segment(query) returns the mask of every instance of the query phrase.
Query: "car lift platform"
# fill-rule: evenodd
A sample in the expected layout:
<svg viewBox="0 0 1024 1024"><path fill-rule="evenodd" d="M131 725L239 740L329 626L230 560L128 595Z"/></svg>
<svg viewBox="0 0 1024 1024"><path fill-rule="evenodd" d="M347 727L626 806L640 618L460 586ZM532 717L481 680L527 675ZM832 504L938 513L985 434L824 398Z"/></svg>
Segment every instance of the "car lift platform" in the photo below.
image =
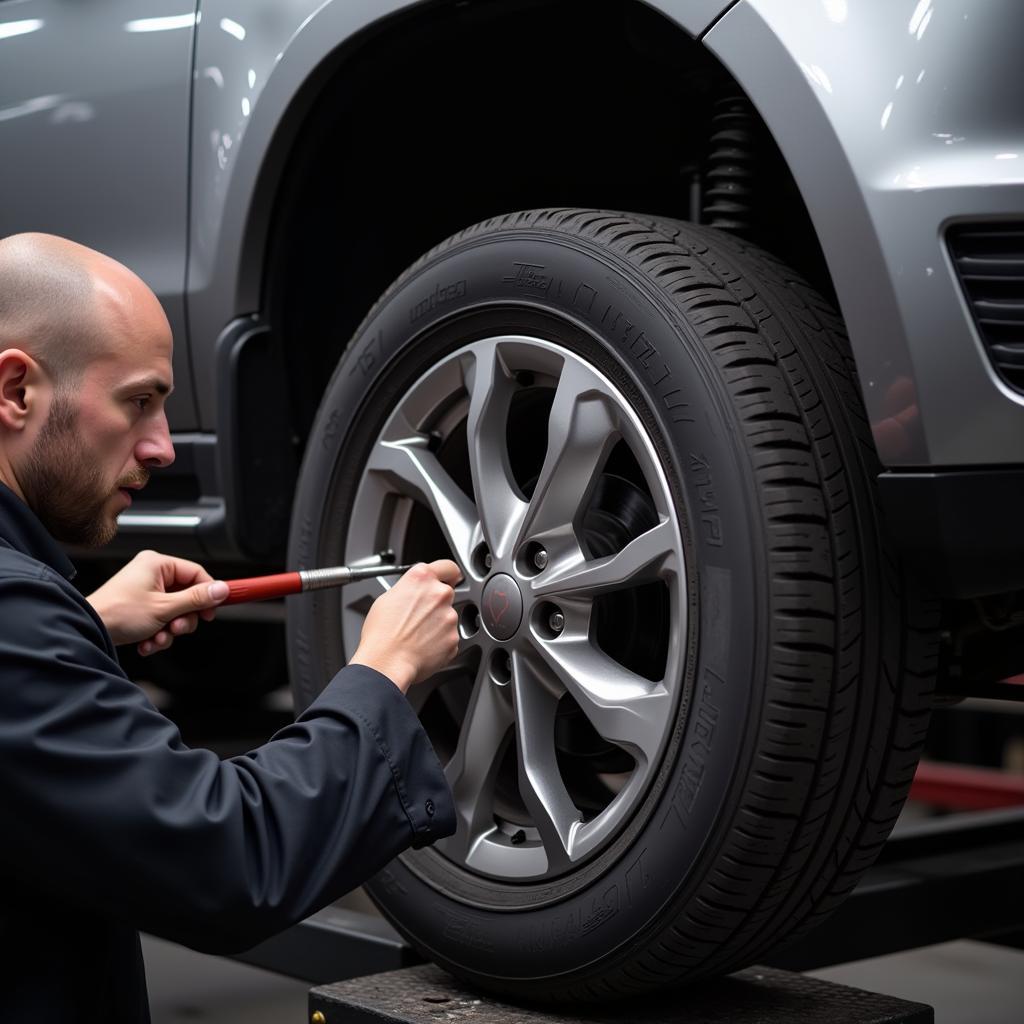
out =
<svg viewBox="0 0 1024 1024"><path fill-rule="evenodd" d="M534 1007L505 1002L466 988L438 967L427 964L359 978L311 989L309 1000L310 1024L437 1024L450 1021L475 1024L667 1024L821 1024L932 1024L935 1015L931 1007L772 968L754 967L726 977L655 997L627 998L620 1003L566 1008Z"/></svg>

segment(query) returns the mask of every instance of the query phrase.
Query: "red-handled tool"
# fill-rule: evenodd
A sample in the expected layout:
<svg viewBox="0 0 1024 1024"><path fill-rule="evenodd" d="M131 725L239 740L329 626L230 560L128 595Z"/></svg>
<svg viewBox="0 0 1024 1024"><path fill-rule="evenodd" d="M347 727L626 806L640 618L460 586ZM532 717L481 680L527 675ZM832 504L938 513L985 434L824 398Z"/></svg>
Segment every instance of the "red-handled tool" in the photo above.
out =
<svg viewBox="0 0 1024 1024"><path fill-rule="evenodd" d="M381 560L377 562L350 566L341 566L299 571L226 581L229 588L229 595L220 605L227 605L269 599L314 590L341 586L354 581L377 577L400 575L410 569L412 565L389 565Z"/></svg>

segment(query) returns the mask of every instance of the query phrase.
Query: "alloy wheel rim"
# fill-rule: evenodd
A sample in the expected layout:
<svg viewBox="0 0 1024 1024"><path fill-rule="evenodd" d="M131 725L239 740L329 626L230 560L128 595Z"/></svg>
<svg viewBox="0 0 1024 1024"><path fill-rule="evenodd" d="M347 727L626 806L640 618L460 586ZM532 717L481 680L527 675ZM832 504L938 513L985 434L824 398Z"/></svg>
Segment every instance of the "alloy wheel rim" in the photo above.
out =
<svg viewBox="0 0 1024 1024"><path fill-rule="evenodd" d="M597 368L567 348L537 337L505 335L474 341L442 358L403 394L376 439L357 489L345 541L346 561L355 561L387 545L406 559L412 518L427 510L465 575L455 594L461 637L459 657L446 670L409 692L416 708L442 702L457 724L457 738L444 767L456 801L458 831L433 846L443 857L476 874L509 882L536 882L563 875L589 860L622 830L652 781L673 728L684 672L687 588L683 547L666 478L651 437L621 391ZM613 449L625 446L640 472L655 525L629 537L616 551L596 553L585 537L584 516ZM659 671L643 674L609 654L600 640L611 628L606 602L641 590L663 605L668 625ZM528 494L515 476L508 421L522 381L551 395L546 448ZM632 764L627 770L587 777L588 758L572 759L558 739L568 716L582 732L595 733L609 756ZM368 606L389 584L369 581L343 591L341 628L346 651L355 650ZM468 485L460 486L438 451L464 427ZM580 798L604 787L605 796Z"/></svg>

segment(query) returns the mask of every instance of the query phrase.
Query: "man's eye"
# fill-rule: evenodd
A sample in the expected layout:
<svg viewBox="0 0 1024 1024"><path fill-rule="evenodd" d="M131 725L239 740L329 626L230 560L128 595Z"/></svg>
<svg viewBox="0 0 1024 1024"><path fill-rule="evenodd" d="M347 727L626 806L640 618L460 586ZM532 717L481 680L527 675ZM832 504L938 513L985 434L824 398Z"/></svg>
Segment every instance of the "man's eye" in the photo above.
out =
<svg viewBox="0 0 1024 1024"><path fill-rule="evenodd" d="M132 399L131 400L141 411L146 409L151 400L150 396L139 396Z"/></svg>

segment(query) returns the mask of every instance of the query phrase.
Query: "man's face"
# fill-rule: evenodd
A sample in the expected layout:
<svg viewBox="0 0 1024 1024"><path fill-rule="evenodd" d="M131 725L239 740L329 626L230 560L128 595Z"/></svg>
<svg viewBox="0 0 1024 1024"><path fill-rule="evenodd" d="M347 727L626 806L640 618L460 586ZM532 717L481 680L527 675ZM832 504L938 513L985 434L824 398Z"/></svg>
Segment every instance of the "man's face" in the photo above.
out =
<svg viewBox="0 0 1024 1024"><path fill-rule="evenodd" d="M84 546L98 546L108 543L117 531L117 516L131 504L131 492L146 485L152 468L169 465L175 458L163 405L172 385L170 332L161 310L135 303L130 323L114 324L105 353L86 367L73 387L55 392L46 418L18 474L24 496L53 537L62 542Z"/></svg>

